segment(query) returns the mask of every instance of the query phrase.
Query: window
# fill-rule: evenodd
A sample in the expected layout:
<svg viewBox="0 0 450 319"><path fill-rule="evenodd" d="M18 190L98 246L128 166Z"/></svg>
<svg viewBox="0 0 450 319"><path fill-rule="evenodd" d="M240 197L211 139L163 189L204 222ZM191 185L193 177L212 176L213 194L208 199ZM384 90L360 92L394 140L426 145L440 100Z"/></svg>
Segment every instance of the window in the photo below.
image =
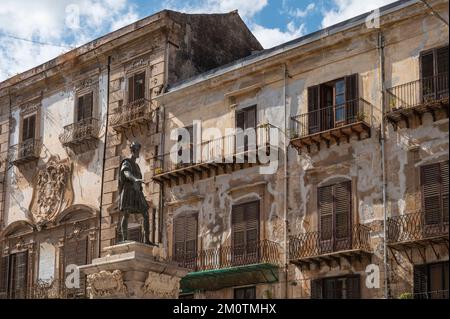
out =
<svg viewBox="0 0 450 319"><path fill-rule="evenodd" d="M422 93L422 98L424 102L446 98L448 97L448 75L449 67L448 63L449 55L449 46L435 49L421 53L420 59L421 69Z"/></svg>
<svg viewBox="0 0 450 319"><path fill-rule="evenodd" d="M197 227L198 221L197 214L184 214L176 218L175 217L173 224L174 244L173 248L174 260L181 263L185 267L191 268L195 267L196 263L197 247L197 242L198 232Z"/></svg>
<svg viewBox="0 0 450 319"><path fill-rule="evenodd" d="M178 163L182 165L183 164L190 165L194 163L194 128L193 126L189 126L184 128L184 129L188 131L189 135L189 141L184 141L183 139L183 135L179 134L178 137L178 143L182 145L179 149L178 152L178 156L179 158ZM184 157L189 156L189 159L188 159Z"/></svg>
<svg viewBox="0 0 450 319"><path fill-rule="evenodd" d="M330 278L326 278L314 280L311 281L311 299L360 299L360 275L353 275L351 276L338 277Z"/></svg>
<svg viewBox="0 0 450 319"><path fill-rule="evenodd" d="M256 129L256 106L252 106L236 112L236 129L240 129L244 132L248 129ZM249 149L249 145L251 146L255 145L252 149L256 149L256 134L255 135L255 141L250 141L248 136L242 133L244 140L244 145L237 145L237 153L243 152L247 152ZM240 137L242 136L236 135Z"/></svg>
<svg viewBox="0 0 450 319"><path fill-rule="evenodd" d="M28 251L26 251L6 256L1 258L0 265L0 298L19 299L23 299L27 297L27 280L28 270L27 272L28 264Z"/></svg>
<svg viewBox="0 0 450 319"><path fill-rule="evenodd" d="M448 299L449 279L449 262L442 262L444 263L439 263L420 265L414 266L414 299Z"/></svg>
<svg viewBox="0 0 450 319"><path fill-rule="evenodd" d="M425 232L431 235L441 230L440 227L444 222L448 223L449 219L448 195L449 191L448 185L449 181L448 161L445 162L437 163L431 165L421 166L421 173L422 202L424 213Z"/></svg>
<svg viewBox="0 0 450 319"><path fill-rule="evenodd" d="M139 73L132 76L128 79L128 102L131 103L145 98L145 72L141 72L143 73Z"/></svg>
<svg viewBox="0 0 450 319"><path fill-rule="evenodd" d="M343 78L308 88L308 119L309 133L312 134L330 129L334 127L350 123L355 122L357 118L359 93L358 90L358 74L354 74Z"/></svg>
<svg viewBox="0 0 450 319"><path fill-rule="evenodd" d="M259 212L260 202L258 201L232 206L232 259L233 265L238 265L256 263L258 260L258 256L259 248L258 250L259 232Z"/></svg>
<svg viewBox="0 0 450 319"><path fill-rule="evenodd" d="M24 142L30 140L34 140L35 136L36 124L36 114L35 114L22 118L22 141Z"/></svg>
<svg viewBox="0 0 450 319"><path fill-rule="evenodd" d="M320 233L320 244L321 252L323 253L341 250L349 248L351 244L351 182L349 181L318 188L318 204L320 219L319 223Z"/></svg>
<svg viewBox="0 0 450 319"><path fill-rule="evenodd" d="M238 288L234 289L234 299L256 299L256 287L253 286L251 287Z"/></svg>
<svg viewBox="0 0 450 319"><path fill-rule="evenodd" d="M85 238L74 239L67 242L66 243L63 249L63 270L64 274L63 278L70 274L70 272L66 273L66 267L70 265L78 265L76 266L86 265L88 261L88 237L83 237ZM71 289L67 291L67 297L74 298L85 295L84 292L86 285L86 276L82 273L80 273L80 289Z"/></svg>
<svg viewBox="0 0 450 319"><path fill-rule="evenodd" d="M93 92L78 97L77 109L77 113L76 122L80 122L84 120L92 118L93 112Z"/></svg>

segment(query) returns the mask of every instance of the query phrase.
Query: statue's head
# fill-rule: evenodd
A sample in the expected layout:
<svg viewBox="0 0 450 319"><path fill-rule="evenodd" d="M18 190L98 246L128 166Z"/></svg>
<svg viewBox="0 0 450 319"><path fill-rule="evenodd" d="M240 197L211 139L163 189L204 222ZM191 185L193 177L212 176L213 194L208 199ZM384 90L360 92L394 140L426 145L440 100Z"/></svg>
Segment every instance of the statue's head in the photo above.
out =
<svg viewBox="0 0 450 319"><path fill-rule="evenodd" d="M141 144L135 141L133 141L130 146L130 150L133 157L138 158L139 158L139 156L141 148Z"/></svg>

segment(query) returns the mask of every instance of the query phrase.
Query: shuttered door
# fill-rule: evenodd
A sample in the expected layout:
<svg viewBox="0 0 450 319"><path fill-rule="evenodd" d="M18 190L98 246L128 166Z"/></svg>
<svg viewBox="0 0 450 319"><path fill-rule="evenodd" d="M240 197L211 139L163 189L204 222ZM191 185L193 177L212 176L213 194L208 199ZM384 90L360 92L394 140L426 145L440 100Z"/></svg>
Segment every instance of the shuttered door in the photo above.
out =
<svg viewBox="0 0 450 319"><path fill-rule="evenodd" d="M322 299L323 297L322 290L323 280L321 279L311 280L311 298L314 299Z"/></svg>
<svg viewBox="0 0 450 319"><path fill-rule="evenodd" d="M359 88L358 84L359 80L359 74L354 74L349 76L345 77L345 88L346 110L346 117L347 123L352 123L357 121L357 117L358 113L364 111L359 109L359 100L358 102L359 94Z"/></svg>
<svg viewBox="0 0 450 319"><path fill-rule="evenodd" d="M64 270L64 279L70 273L65 273L66 267L70 265L75 265L79 266L86 265L88 261L88 253L87 248L88 238L84 238L80 239L67 242L64 248L64 259L65 263ZM80 272L80 289L70 289L67 293L67 298L75 298L84 295L85 287L86 276Z"/></svg>
<svg viewBox="0 0 450 319"><path fill-rule="evenodd" d="M421 167L422 198L424 214L424 236L430 236L442 233L445 229L444 223L448 223L449 214L448 201L448 161L444 162Z"/></svg>
<svg viewBox="0 0 450 319"><path fill-rule="evenodd" d="M320 221L319 219L320 227L320 246L319 244L320 249L318 254L330 252L332 251L333 243L333 186L331 185L329 186L321 187L318 189L319 211Z"/></svg>
<svg viewBox="0 0 450 319"><path fill-rule="evenodd" d="M438 78L436 80L437 99L448 98L449 94L449 87L448 78L449 66L448 62L449 58L449 47L445 47L437 50L436 65Z"/></svg>
<svg viewBox="0 0 450 319"><path fill-rule="evenodd" d="M190 268L196 267L197 253L198 222L197 214L184 214L174 219L174 244L173 248L175 261L179 262L182 266Z"/></svg>
<svg viewBox="0 0 450 319"><path fill-rule="evenodd" d="M135 74L135 78L134 85L135 83L134 90L134 101L145 98L145 73L141 73L136 75Z"/></svg>
<svg viewBox="0 0 450 319"><path fill-rule="evenodd" d="M348 277L346 283L346 298L349 299L360 299L360 289L361 291L360 284L360 275L356 276Z"/></svg>
<svg viewBox="0 0 450 319"><path fill-rule="evenodd" d="M0 299L7 299L8 295L8 291L9 273L9 264L10 258L9 256L5 256L0 258Z"/></svg>
<svg viewBox="0 0 450 319"><path fill-rule="evenodd" d="M419 266L414 266L413 273L413 280L414 298L417 299L425 299L427 298L427 294L428 288L427 286L428 282L427 269L426 265L417 265Z"/></svg>
<svg viewBox="0 0 450 319"><path fill-rule="evenodd" d="M78 100L77 121L81 121L92 117L93 109L93 94L91 91L91 93L81 96L78 99Z"/></svg>
<svg viewBox="0 0 450 319"><path fill-rule="evenodd" d="M319 132L320 128L319 117L320 119L319 110L319 86L308 87L308 126L309 130L308 134L313 134ZM302 126L305 123L301 123ZM302 132L305 134L308 132Z"/></svg>
<svg viewBox="0 0 450 319"><path fill-rule="evenodd" d="M236 112L236 128L240 129L244 132L248 129L252 129L256 128L256 106L252 106L240 111ZM238 145L241 143L236 142L237 149L237 153L249 151L249 144L251 150L256 148L254 144L257 140L251 141L249 140L247 135L244 135L244 145ZM241 141L242 139L238 137L237 141ZM256 139L256 134L255 137Z"/></svg>
<svg viewBox="0 0 450 319"><path fill-rule="evenodd" d="M351 223L350 216L351 218L351 186L350 182L345 182L334 185L334 217L335 251L340 250L351 249L351 231L350 227Z"/></svg>
<svg viewBox="0 0 450 319"><path fill-rule="evenodd" d="M22 299L26 298L27 294L27 277L28 273L27 269L28 261L28 251L18 253L13 256L13 269L11 287L11 299Z"/></svg>
<svg viewBox="0 0 450 319"><path fill-rule="evenodd" d="M434 63L433 52L428 52L430 53L423 54L420 59L421 63L421 69L422 91L422 98L424 102L430 101L434 99L435 86L433 77L434 75Z"/></svg>
<svg viewBox="0 0 450 319"><path fill-rule="evenodd" d="M134 76L133 76L129 78L128 79L128 103L131 103L135 101L134 86Z"/></svg>
<svg viewBox="0 0 450 319"><path fill-rule="evenodd" d="M321 187L318 190L318 203L320 219L320 253L324 253L351 248L351 182L344 182L338 184Z"/></svg>
<svg viewBox="0 0 450 319"><path fill-rule="evenodd" d="M232 217L232 259L233 265L237 265L257 263L259 258L259 251L258 247L259 241L259 209L260 201L233 206Z"/></svg>

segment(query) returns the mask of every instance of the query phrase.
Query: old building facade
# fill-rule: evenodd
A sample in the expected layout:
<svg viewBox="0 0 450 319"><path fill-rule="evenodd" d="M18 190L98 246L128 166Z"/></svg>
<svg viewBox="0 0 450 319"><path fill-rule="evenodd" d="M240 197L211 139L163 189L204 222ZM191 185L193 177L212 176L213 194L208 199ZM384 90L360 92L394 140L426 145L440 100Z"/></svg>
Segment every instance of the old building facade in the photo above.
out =
<svg viewBox="0 0 450 319"><path fill-rule="evenodd" d="M42 291L62 297L83 296L84 286L77 290L63 289L67 264L82 265L103 254L106 247L116 244L119 215L117 185L119 163L129 154L127 145L134 140L142 143L144 152L138 162L144 175L145 191L151 210L151 240L159 246L162 260L190 270L182 280L180 298L448 298L448 26L436 16L449 17L446 1L429 1L434 13L420 1L403 0L369 13L268 50L263 50L235 12L223 15L186 15L166 10L109 35L38 68L0 84L2 177L1 220L2 260L0 294L6 298L39 297ZM132 239L140 241L141 219L130 220Z"/></svg>

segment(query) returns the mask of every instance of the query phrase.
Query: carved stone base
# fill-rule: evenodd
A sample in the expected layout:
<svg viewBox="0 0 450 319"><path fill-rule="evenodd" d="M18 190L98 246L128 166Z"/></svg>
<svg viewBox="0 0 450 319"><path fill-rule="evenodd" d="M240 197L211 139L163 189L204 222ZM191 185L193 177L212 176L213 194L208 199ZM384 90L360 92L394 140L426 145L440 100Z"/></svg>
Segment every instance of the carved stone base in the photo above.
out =
<svg viewBox="0 0 450 319"><path fill-rule="evenodd" d="M188 273L187 269L179 268L177 265L166 262L160 258L162 252L159 247L150 246L135 242L129 242L105 248L106 257L99 258L92 261L92 264L80 267L80 271L87 275L87 287L88 293L91 299L97 299L106 298L110 299L121 298L146 299L174 299L178 298L180 287L180 280Z"/></svg>

